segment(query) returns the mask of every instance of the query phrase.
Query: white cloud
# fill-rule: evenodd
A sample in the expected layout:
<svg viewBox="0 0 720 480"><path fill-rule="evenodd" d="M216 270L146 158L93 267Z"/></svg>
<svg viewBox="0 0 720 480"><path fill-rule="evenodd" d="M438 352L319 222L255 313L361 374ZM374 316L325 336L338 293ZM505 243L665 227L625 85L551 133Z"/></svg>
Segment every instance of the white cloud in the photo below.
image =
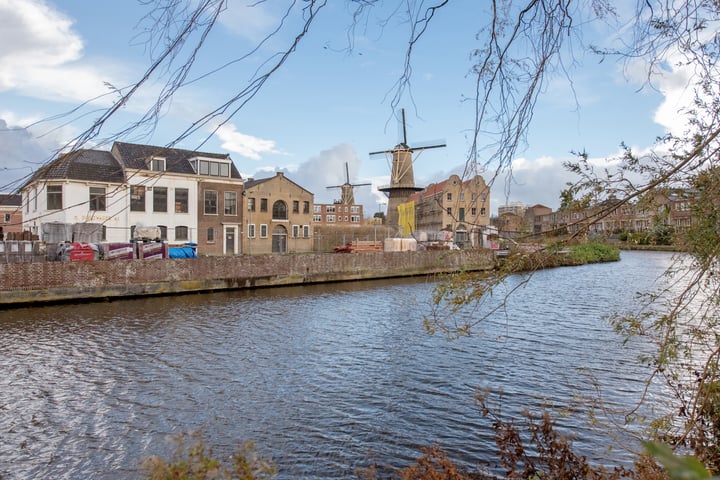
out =
<svg viewBox="0 0 720 480"><path fill-rule="evenodd" d="M233 33L252 42L256 42L260 41L264 38L276 27L278 20L275 15L268 10L267 4L254 1L250 3L236 1L228 2L227 8L220 17L220 23Z"/></svg>
<svg viewBox="0 0 720 480"><path fill-rule="evenodd" d="M83 45L81 38L72 31L72 21L40 0L0 0L0 59L3 65L3 70L20 67L53 66L76 60L81 56Z"/></svg>
<svg viewBox="0 0 720 480"><path fill-rule="evenodd" d="M41 164L49 159L50 151L37 141L27 129L9 124L4 120L0 118L0 135L3 140L0 144L0 157L2 161L0 165L0 192L9 192L17 190Z"/></svg>
<svg viewBox="0 0 720 480"><path fill-rule="evenodd" d="M272 140L267 140L238 132L233 124L224 124L217 129L216 134L222 142L221 147L225 150L242 155L242 156L256 160L260 160L262 154L274 153L277 154L282 153L275 149L275 142Z"/></svg>
<svg viewBox="0 0 720 480"><path fill-rule="evenodd" d="M41 0L0 0L0 91L14 91L26 96L51 100L83 101L108 92L102 80L108 80L106 71L102 76L97 66L83 66L76 63L82 58L83 42L80 36L72 30L73 21Z"/></svg>

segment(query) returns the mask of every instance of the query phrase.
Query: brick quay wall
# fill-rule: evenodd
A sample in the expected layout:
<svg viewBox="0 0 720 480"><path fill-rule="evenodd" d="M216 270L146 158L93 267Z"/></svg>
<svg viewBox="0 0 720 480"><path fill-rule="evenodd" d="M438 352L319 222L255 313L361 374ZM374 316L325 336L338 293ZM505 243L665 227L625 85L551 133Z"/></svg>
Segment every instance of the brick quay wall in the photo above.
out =
<svg viewBox="0 0 720 480"><path fill-rule="evenodd" d="M492 251L476 250L457 251L434 250L414 252L391 252L348 254L325 253L307 254L219 257L203 257L191 259L124 260L105 260L78 262L49 262L0 264L0 308L49 302L84 301L150 295L162 295L237 289L415 276L454 272L462 270L474 271L494 268L494 257Z"/></svg>

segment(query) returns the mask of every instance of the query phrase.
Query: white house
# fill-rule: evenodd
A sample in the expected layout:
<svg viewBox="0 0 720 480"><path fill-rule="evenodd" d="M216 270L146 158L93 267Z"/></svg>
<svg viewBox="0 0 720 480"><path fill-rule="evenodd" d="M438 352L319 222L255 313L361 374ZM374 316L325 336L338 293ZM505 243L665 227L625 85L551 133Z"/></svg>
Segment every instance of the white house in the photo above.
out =
<svg viewBox="0 0 720 480"><path fill-rule="evenodd" d="M110 242L126 242L134 237L138 227L159 227L161 238L173 243L200 242L198 232L201 224L204 232L216 227L222 233L229 216L231 223L240 226L242 209L236 205L242 194L243 180L229 155L116 142L110 152L98 150L81 150L62 155L38 171L22 188L23 211L23 227L48 242L100 240ZM223 206L200 208L208 199L199 199L200 185L209 181L220 181L223 185ZM205 238L202 246L207 254L237 253L237 248L226 252L223 242Z"/></svg>

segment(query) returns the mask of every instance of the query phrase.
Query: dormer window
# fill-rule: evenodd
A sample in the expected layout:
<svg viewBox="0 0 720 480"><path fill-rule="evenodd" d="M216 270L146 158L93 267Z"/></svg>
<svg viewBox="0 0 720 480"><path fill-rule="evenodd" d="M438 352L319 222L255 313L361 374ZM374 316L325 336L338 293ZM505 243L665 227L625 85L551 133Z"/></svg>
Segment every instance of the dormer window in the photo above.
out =
<svg viewBox="0 0 720 480"><path fill-rule="evenodd" d="M207 176L230 177L230 161L214 160L195 158L190 161L191 164L194 170L198 175Z"/></svg>
<svg viewBox="0 0 720 480"><path fill-rule="evenodd" d="M155 171L165 171L166 169L166 162L165 158L159 157L154 157L149 161L149 165L150 170Z"/></svg>

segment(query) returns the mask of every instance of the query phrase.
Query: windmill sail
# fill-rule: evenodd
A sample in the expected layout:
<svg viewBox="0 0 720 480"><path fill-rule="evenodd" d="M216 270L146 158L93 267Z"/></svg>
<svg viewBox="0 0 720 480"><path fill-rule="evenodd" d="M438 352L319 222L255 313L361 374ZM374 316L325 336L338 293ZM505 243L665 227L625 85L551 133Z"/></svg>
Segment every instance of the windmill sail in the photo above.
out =
<svg viewBox="0 0 720 480"><path fill-rule="evenodd" d="M388 196L387 224L394 227L398 227L399 218L398 209L399 205L406 202L412 193L423 189L415 185L413 166L413 154L418 151L418 157L424 150L445 147L446 143L440 143L414 147L409 146L407 140L407 132L404 109L401 109L402 121L403 141L391 149L371 152L370 155L386 154L391 156L391 172L390 185L377 188Z"/></svg>
<svg viewBox="0 0 720 480"><path fill-rule="evenodd" d="M372 184L368 183L351 184L350 182L348 165L347 161L345 164L346 182L341 185L328 186L327 189L334 188L341 188L341 198L340 203L344 205L351 205L355 204L354 193L354 187L361 186L367 186Z"/></svg>

